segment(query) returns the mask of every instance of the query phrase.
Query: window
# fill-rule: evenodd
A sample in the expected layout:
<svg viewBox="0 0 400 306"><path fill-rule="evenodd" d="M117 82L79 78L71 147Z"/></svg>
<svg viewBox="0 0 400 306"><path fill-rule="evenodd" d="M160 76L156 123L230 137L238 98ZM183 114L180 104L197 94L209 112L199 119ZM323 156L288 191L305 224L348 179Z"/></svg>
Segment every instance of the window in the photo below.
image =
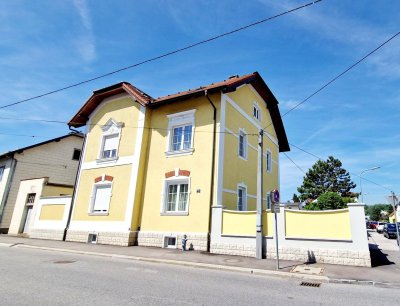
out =
<svg viewBox="0 0 400 306"><path fill-rule="evenodd" d="M247 157L247 136L245 132L241 130L239 131L238 142L238 155L243 158L246 159Z"/></svg>
<svg viewBox="0 0 400 306"><path fill-rule="evenodd" d="M111 184L98 184L100 185L95 185L92 198L91 213L96 214L108 214L111 195Z"/></svg>
<svg viewBox="0 0 400 306"><path fill-rule="evenodd" d="M110 158L115 158L117 155L117 151L119 139L119 135L117 134L112 134L114 135L110 135L104 136L103 143L102 153L101 154L101 158L105 159Z"/></svg>
<svg viewBox="0 0 400 306"><path fill-rule="evenodd" d="M168 212L187 212L188 204L189 190L189 186L188 182L176 183L170 182L172 183L167 183L167 191L166 204L165 211Z"/></svg>
<svg viewBox="0 0 400 306"><path fill-rule="evenodd" d="M271 196L269 192L266 194L266 208L265 208L266 210L271 209Z"/></svg>
<svg viewBox="0 0 400 306"><path fill-rule="evenodd" d="M73 154L72 160L77 160L79 161L81 153L81 150L79 149L74 149Z"/></svg>
<svg viewBox="0 0 400 306"><path fill-rule="evenodd" d="M253 117L257 119L259 121L261 121L261 111L260 107L256 104L253 104Z"/></svg>
<svg viewBox="0 0 400 306"><path fill-rule="evenodd" d="M177 241L176 237L172 236L168 236L164 237L164 248L176 248L176 239Z"/></svg>
<svg viewBox="0 0 400 306"><path fill-rule="evenodd" d="M35 200L36 194L37 193L30 193L27 195L26 204L27 205L33 205Z"/></svg>
<svg viewBox="0 0 400 306"><path fill-rule="evenodd" d="M272 155L271 151L267 150L266 155L266 171L268 172L272 172Z"/></svg>
<svg viewBox="0 0 400 306"><path fill-rule="evenodd" d="M242 186L238 186L237 193L237 210L239 211L243 211L247 210L247 194L246 187Z"/></svg>
<svg viewBox="0 0 400 306"><path fill-rule="evenodd" d="M192 146L191 142L192 140L192 125L188 125L184 126L176 127L173 128L172 147L172 151L177 151L181 150L190 149Z"/></svg>
<svg viewBox="0 0 400 306"><path fill-rule="evenodd" d="M116 161L118 157L118 150L121 134L121 130L124 125L122 122L117 122L113 119L109 119L106 124L101 127L103 131L101 140L101 144L100 148L99 157L97 161L98 162Z"/></svg>
<svg viewBox="0 0 400 306"><path fill-rule="evenodd" d="M193 140L195 123L195 117L194 115L196 110L192 110L173 114L167 116L169 120L168 129L168 140L166 154L167 156L191 154L194 150Z"/></svg>
<svg viewBox="0 0 400 306"><path fill-rule="evenodd" d="M0 166L0 182L2 179L5 168L3 165L1 168Z"/></svg>

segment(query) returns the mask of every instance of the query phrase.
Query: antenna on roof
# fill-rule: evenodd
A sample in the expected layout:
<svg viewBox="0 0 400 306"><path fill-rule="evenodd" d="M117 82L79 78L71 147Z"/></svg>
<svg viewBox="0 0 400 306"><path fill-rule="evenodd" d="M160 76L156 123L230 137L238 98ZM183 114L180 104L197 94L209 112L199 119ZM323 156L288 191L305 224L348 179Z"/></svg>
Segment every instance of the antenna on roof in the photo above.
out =
<svg viewBox="0 0 400 306"><path fill-rule="evenodd" d="M229 79L237 78L240 76L238 75L232 75L227 78Z"/></svg>

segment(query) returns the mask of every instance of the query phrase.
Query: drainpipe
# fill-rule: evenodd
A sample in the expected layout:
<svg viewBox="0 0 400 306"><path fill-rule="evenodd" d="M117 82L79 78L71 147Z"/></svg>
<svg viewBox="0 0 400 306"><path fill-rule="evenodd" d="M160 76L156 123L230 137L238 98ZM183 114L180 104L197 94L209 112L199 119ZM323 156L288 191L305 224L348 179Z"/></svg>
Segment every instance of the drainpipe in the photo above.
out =
<svg viewBox="0 0 400 306"><path fill-rule="evenodd" d="M67 220L66 226L64 230L63 237L63 241L66 241L67 232L69 228L72 215L73 206L75 197L76 196L77 186L78 179L81 167L83 160L83 149L85 148L86 136L87 138L86 134L84 134L84 138L82 146L82 149L80 157L77 171L75 179L74 186L73 194L71 198L71 202ZM73 132L78 133L82 133L70 127L68 128Z"/></svg>
<svg viewBox="0 0 400 306"><path fill-rule="evenodd" d="M216 121L217 115L216 117L217 110L214 104L211 100L208 95L207 90L205 90L205 97L207 98L213 109L213 134L212 155L211 173L210 188L210 202L209 211L208 230L207 251L208 252L210 252L211 235L212 217L212 207L214 199L214 182L215 162L216 140Z"/></svg>

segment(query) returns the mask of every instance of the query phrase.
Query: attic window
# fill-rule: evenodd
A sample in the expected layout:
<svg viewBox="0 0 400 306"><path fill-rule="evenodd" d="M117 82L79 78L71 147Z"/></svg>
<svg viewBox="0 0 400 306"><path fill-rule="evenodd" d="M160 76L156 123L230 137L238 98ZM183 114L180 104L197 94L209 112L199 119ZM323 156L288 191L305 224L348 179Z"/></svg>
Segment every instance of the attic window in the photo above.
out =
<svg viewBox="0 0 400 306"><path fill-rule="evenodd" d="M254 102L253 107L253 117L257 119L259 121L261 121L261 111L260 107L256 104Z"/></svg>
<svg viewBox="0 0 400 306"><path fill-rule="evenodd" d="M72 160L76 160L79 161L81 153L81 150L79 149L74 149L73 154Z"/></svg>

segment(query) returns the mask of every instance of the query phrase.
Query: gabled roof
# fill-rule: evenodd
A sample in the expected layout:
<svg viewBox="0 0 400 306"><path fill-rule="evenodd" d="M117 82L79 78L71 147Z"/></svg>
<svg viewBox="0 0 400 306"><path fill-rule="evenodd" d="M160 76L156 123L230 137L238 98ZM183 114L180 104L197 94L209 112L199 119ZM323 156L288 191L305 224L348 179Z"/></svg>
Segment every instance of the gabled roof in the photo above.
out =
<svg viewBox="0 0 400 306"><path fill-rule="evenodd" d="M73 132L75 133L71 133L55 138L42 142L36 144L21 148L11 151L0 154L0 157L9 156L13 156L13 154L17 153L21 153L26 150L37 147L43 145L53 142L57 142L65 138L69 137L74 136L78 137L83 138L83 134Z"/></svg>
<svg viewBox="0 0 400 306"><path fill-rule="evenodd" d="M150 96L145 93L134 86L127 82L121 82L102 89L94 91L91 97L87 101L68 123L69 126L80 127L85 125L90 115L95 109L105 98L119 94L126 93L133 97L137 101L142 105L148 104L152 99Z"/></svg>
<svg viewBox="0 0 400 306"><path fill-rule="evenodd" d="M70 121L67 125L75 127L80 127L85 125L91 113L101 102L105 98L117 94L126 92L134 97L140 104L151 108L155 108L164 104L177 102L186 100L191 98L203 96L207 93L210 94L222 92L227 93L235 91L239 86L250 83L266 103L266 105L271 115L273 125L278 138L280 152L285 152L290 150L289 145L278 106L278 102L258 72L255 72L250 74L241 76L234 76L230 77L226 80L197 88L181 92L154 99L137 88L126 82L119 83L94 92L90 98Z"/></svg>

